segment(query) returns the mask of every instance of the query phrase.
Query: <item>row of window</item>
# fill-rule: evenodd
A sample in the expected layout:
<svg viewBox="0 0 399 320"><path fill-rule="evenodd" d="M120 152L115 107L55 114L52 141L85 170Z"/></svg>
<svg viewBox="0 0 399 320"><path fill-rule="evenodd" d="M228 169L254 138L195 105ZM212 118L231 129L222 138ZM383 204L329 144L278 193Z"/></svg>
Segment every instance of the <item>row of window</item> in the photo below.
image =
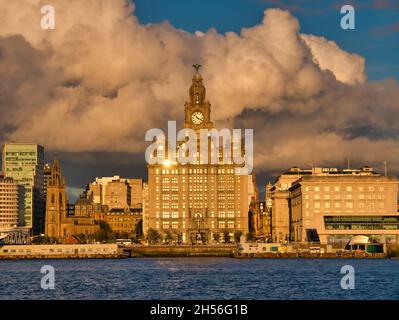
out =
<svg viewBox="0 0 399 320"><path fill-rule="evenodd" d="M375 209L376 205L377 205L379 209L384 209L385 207L385 202L381 202L375 203L374 202L368 203L362 202L358 202L358 208L363 209L367 208L366 207ZM342 204L341 202L337 202L323 201L323 206L325 209L329 209L333 207L337 209L341 208ZM354 207L354 202L345 202L344 205L346 209L353 209ZM320 209L322 206L322 203L318 201L313 201L313 205L315 209ZM305 203L305 208L310 208L311 204L308 202Z"/></svg>
<svg viewBox="0 0 399 320"><path fill-rule="evenodd" d="M203 168L191 168L189 169L184 168L180 169L180 174L209 174L207 173L213 174L217 173L218 174L235 174L234 169L230 168L219 168L217 169L213 168L209 169ZM171 174L171 175L175 174L179 174L179 169L156 169L156 174Z"/></svg>
<svg viewBox="0 0 399 320"><path fill-rule="evenodd" d="M357 187L351 186L344 186L346 187L340 186L323 186L325 187L317 186L306 186L304 191L313 191L317 192L322 190L327 192L332 191L338 192L343 191L345 191L350 192L355 190L360 191L385 191L385 187L383 186L355 186Z"/></svg>
<svg viewBox="0 0 399 320"><path fill-rule="evenodd" d="M177 229L181 228L185 229L186 224L185 224L184 220L180 225L178 221L163 221L160 224L158 220L156 223L156 228L159 229L161 225L162 229ZM236 228L235 223L234 221L218 221L217 225L219 229L234 229ZM213 220L211 223L211 228L215 230L215 223ZM239 225L238 228L240 227Z"/></svg>
<svg viewBox="0 0 399 320"><path fill-rule="evenodd" d="M322 196L319 194L314 194L313 197L307 195L306 194L304 198L307 200L311 198L315 199L316 200L322 199L322 198L326 200L335 199L337 200L342 199L352 200L352 199L356 198L361 199L359 200L366 199L384 199L385 195L384 194L374 193L371 193L367 194L357 194L357 198L352 194L346 194L341 196L341 194L332 194L334 195L329 194L325 194Z"/></svg>

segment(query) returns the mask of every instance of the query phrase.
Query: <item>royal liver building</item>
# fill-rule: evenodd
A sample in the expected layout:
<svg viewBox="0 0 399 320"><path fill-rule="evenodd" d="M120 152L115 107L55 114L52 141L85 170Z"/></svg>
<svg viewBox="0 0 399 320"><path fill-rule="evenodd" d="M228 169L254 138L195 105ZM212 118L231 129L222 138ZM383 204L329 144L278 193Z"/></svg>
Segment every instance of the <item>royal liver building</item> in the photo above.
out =
<svg viewBox="0 0 399 320"><path fill-rule="evenodd" d="M242 166L233 160L233 146L231 149L230 158L226 160L220 145L215 147L210 143L205 155L200 153L200 129L213 129L213 124L211 120L211 105L206 99L206 90L203 84L203 79L199 72L199 65L194 65L196 69L189 92L189 100L185 104L185 112L184 129L196 133L197 141L197 161L184 164L180 162L167 159L162 163L148 164L148 206L144 211L144 231L146 235L149 229L156 229L164 239L172 239L177 242L200 244L204 243L223 242L229 233L229 241L234 240L234 235L241 231L244 236L249 232L250 225L248 217L248 211L250 203L256 196L255 178L252 174L237 174L237 169ZM241 153L245 152L244 141L238 149ZM217 163L211 159L216 151ZM182 147L182 143L178 144L177 148ZM203 160L208 156L208 161Z"/></svg>

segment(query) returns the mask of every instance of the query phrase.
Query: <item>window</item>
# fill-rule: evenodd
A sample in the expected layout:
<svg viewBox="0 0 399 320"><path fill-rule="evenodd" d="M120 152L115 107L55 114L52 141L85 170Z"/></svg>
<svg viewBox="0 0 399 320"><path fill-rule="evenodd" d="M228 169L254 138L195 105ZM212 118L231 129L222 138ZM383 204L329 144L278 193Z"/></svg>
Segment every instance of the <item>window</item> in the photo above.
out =
<svg viewBox="0 0 399 320"><path fill-rule="evenodd" d="M353 202L346 202L346 208L349 209L353 209Z"/></svg>
<svg viewBox="0 0 399 320"><path fill-rule="evenodd" d="M169 229L169 221L162 221L162 228L165 229Z"/></svg>
<svg viewBox="0 0 399 320"><path fill-rule="evenodd" d="M324 204L324 208L329 209L330 207L330 202L325 202Z"/></svg>

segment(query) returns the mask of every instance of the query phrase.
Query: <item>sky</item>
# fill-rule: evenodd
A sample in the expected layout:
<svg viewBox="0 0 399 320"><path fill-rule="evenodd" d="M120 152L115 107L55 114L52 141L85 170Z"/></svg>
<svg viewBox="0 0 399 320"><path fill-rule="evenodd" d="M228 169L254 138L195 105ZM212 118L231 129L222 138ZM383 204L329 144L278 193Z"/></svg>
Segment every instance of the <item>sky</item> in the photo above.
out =
<svg viewBox="0 0 399 320"><path fill-rule="evenodd" d="M282 8L290 10L300 21L301 31L305 33L322 36L335 41L346 51L359 53L366 58L366 72L370 80L379 80L389 77L399 78L399 65L397 56L399 52L399 1L375 1L299 0L286 1L248 0L204 0L200 1L162 0L135 0L136 13L139 20L143 23L156 23L166 20L176 27L190 32L201 31L205 32L211 28L215 28L220 33L231 31L239 33L241 29L256 25L262 21L264 10L268 8ZM340 8L343 3L353 5L355 9L355 30L343 30L340 26L341 13Z"/></svg>
<svg viewBox="0 0 399 320"><path fill-rule="evenodd" d="M45 147L47 161L51 163L54 152L58 153L72 203L89 182L100 176L146 177L145 148L144 134L150 128L165 128L168 120L175 120L181 125L193 71L192 64L200 63L208 98L212 105L212 120L218 128L254 128L255 169L261 196L267 182L292 166L308 167L312 164L321 166L344 167L349 159L353 167L368 165L383 173L383 161L387 160L389 174L399 174L399 140L399 72L397 60L399 29L399 2L391 0L369 0L352 2L356 11L356 30L340 29L340 1L276 0L204 0L200 1L156 0L103 0L52 0L56 15L56 30L43 30L40 26L42 0L21 0L0 3L0 142L14 141L39 143Z"/></svg>

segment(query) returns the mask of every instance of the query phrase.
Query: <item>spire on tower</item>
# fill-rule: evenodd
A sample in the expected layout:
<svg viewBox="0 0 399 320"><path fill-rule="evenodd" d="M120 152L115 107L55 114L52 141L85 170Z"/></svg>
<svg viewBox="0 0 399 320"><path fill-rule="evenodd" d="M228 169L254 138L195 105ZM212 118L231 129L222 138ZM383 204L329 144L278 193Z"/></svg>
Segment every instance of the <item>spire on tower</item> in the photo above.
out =
<svg viewBox="0 0 399 320"><path fill-rule="evenodd" d="M196 71L194 75L193 74L192 85L190 88L190 100L193 106L194 105L201 105L205 103L206 93L206 91L202 81L203 80L201 75L199 72L200 67L201 69L201 64L194 64L193 67L194 67Z"/></svg>

